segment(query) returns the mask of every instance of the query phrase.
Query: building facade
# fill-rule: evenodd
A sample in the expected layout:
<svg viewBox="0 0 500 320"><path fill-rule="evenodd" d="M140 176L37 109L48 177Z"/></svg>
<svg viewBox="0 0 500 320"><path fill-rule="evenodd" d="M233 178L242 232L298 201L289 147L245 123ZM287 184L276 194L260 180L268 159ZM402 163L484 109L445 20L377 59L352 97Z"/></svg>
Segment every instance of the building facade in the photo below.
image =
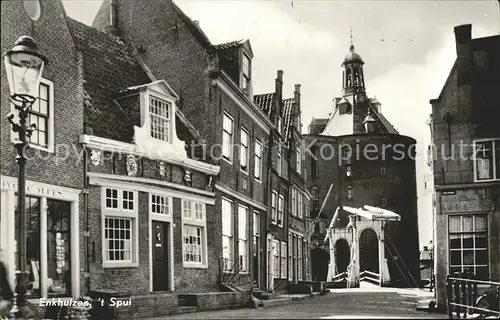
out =
<svg viewBox="0 0 500 320"><path fill-rule="evenodd" d="M281 120L280 108L266 114L254 100L252 85L252 66L253 52L249 40L243 40L213 45L204 33L197 22L190 19L170 0L161 0L154 2L119 1L105 1L92 24L100 30L115 35L128 45L135 48L140 59L157 78L166 79L180 98L178 107L204 140L199 146L197 155L220 167L220 172L213 182L216 190L215 219L218 228L214 250L220 253L220 266L219 283L224 286L239 287L254 284L263 290L275 291L286 287L288 272L288 214L290 207L290 192L288 180L288 148L281 147L284 141L285 120ZM275 105L281 108L281 101Z"/></svg>
<svg viewBox="0 0 500 320"><path fill-rule="evenodd" d="M331 222L336 208L340 207L338 219L333 222L333 227L344 228L349 223L349 213L342 210L342 206L359 207L366 205L383 208L398 213L401 217L401 222L389 221L384 225L385 237L385 255L392 285L417 287L420 279L419 260L417 204L415 162L415 139L399 134L381 112L381 105L377 100L366 95L363 67L364 62L352 44L350 50L343 62L343 85L342 96L334 99L334 110L328 119L313 119L309 128L309 134L304 137L309 151L306 157L307 184L312 196L312 216L315 220L314 248L312 251L313 279L326 281L329 260L335 259L336 274L346 271L353 260L352 250L341 247L340 239L335 258L328 254L328 244L324 243L326 226ZM360 235L360 272L367 270L379 274L377 239L374 230L367 229ZM323 211L319 212L324 204Z"/></svg>
<svg viewBox="0 0 500 320"><path fill-rule="evenodd" d="M218 227L214 218L215 192L214 181L219 172L218 166L195 159L200 136L178 108L180 97L164 80L154 78L132 48L125 45L120 39L75 21L66 16L60 0L40 1L16 1L2 3L2 51L9 50L20 35L31 35L50 62L44 71L36 102L29 114L29 121L38 125L30 140L28 155L26 196L27 236L28 299L36 305L39 298L66 297L80 298L93 292L105 290L134 296L136 313L141 306L148 307L142 314L157 315L167 312L178 303L175 293L218 291L219 253L216 248ZM8 100L9 88L2 63L2 108L0 246L1 259L6 265L10 283L13 288L16 265L16 214L17 168L13 144L16 134L10 130L6 115L13 110ZM161 304L161 311L154 305Z"/></svg>
<svg viewBox="0 0 500 320"><path fill-rule="evenodd" d="M433 145L433 161L435 200L435 230L436 284L437 306L446 309L446 275L457 272L472 271L477 279L499 281L500 277L499 253L500 249L499 227L500 195L500 134L497 117L492 115L499 113L497 94L500 84L498 76L500 72L500 36L472 39L471 33L472 25L463 25L454 27L457 56L454 64L438 98L430 100L432 107L432 116L431 129Z"/></svg>
<svg viewBox="0 0 500 320"><path fill-rule="evenodd" d="M83 271L84 253L79 250L83 244L82 238L84 211L84 165L81 159L83 149L79 142L79 137L83 132L83 105L84 97L82 67L83 59L76 49L61 1L47 0L41 6L35 2L14 1L2 2L1 16L2 20L1 42L2 52L10 50L19 36L27 35L34 39L39 49L50 60L43 73L37 99L29 113L29 124L35 123L37 127L29 141L31 147L27 152L26 176L27 254L27 270L30 274L28 281L28 299L33 299L64 296L79 297L84 290ZM0 258L6 265L9 279L13 288L15 277L17 248L16 241L18 227L16 223L18 170L16 151L13 144L18 134L11 131L11 126L7 119L7 113L16 113L9 100L9 89L5 68L2 62L1 93L1 160Z"/></svg>
<svg viewBox="0 0 500 320"><path fill-rule="evenodd" d="M289 284L307 280L310 280L309 207L310 195L305 187L304 156L304 147L301 120L300 85L295 85L294 98L283 98L283 71L278 69L274 92L254 95L254 101L277 125L277 129L270 142L276 152L270 151L268 156L272 165L269 171L270 177L271 203L271 217L266 228L268 232L268 251L269 255L268 266L268 273L273 275L275 286L273 290L283 289Z"/></svg>
<svg viewBox="0 0 500 320"><path fill-rule="evenodd" d="M85 220L89 261L85 267L89 275L89 291L106 289L137 295L144 295L153 292L207 292L216 289L217 263L218 259L217 252L212 249L214 243L215 223L212 219L215 197L212 181L219 171L218 167L190 158L190 145L200 137L177 107L179 97L164 80L157 80L147 72L133 51L115 37L68 18L77 49L82 53L85 96L85 109L84 134L79 138L84 148L86 182L86 199L87 207ZM131 282L119 281L124 278L135 279Z"/></svg>

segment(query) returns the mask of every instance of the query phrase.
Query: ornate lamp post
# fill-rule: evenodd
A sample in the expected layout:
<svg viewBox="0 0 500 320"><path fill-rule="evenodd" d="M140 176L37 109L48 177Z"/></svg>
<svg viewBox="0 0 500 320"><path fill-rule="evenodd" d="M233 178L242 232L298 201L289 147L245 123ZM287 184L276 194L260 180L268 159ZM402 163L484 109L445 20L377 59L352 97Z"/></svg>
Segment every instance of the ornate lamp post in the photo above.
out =
<svg viewBox="0 0 500 320"><path fill-rule="evenodd" d="M18 205L17 211L19 224L17 239L18 237L16 281L14 305L10 313L17 319L22 319L25 312L26 306L26 231L25 194L25 171L26 157L25 152L29 146L27 141L35 127L35 125L26 126L26 122L30 108L37 99L40 81L44 66L47 62L47 58L38 52L38 48L33 39L27 36L21 36L16 42L13 48L4 54L4 60L10 91L10 99L18 113L17 123L14 119L15 115L10 112L7 117L12 126L13 131L18 133L18 139L15 143L15 147L17 151L16 159L19 166L18 187L17 199Z"/></svg>

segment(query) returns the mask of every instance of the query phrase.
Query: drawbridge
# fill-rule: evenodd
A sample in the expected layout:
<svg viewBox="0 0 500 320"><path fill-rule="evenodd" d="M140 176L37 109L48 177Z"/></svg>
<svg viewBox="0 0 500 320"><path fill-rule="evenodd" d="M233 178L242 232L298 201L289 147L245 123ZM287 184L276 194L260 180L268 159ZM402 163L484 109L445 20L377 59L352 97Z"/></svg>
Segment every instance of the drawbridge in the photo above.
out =
<svg viewBox="0 0 500 320"><path fill-rule="evenodd" d="M388 221L400 221L400 215L385 209L365 205L361 208L354 208L345 206L337 208L325 236L325 242L329 241L330 253L330 261L327 279L327 283L334 283L337 288L373 287L372 288L387 286L392 282L387 261L388 257L392 259L409 288L418 288L418 285L398 251L385 230L385 226ZM347 267L345 261L340 269L336 258L339 253L336 247L339 240L348 246L348 257L342 257L349 260ZM349 224L344 228L333 227L341 209L349 213ZM367 249L360 246L360 242L369 245ZM362 255L365 261L360 260Z"/></svg>

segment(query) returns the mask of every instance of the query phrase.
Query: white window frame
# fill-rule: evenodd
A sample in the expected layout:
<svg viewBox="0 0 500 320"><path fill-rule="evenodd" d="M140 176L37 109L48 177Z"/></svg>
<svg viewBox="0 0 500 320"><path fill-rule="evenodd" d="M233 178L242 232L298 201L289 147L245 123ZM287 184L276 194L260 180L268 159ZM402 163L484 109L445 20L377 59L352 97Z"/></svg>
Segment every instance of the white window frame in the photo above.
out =
<svg viewBox="0 0 500 320"><path fill-rule="evenodd" d="M300 147L297 147L296 152L296 158L297 156L296 163L296 170L300 175L302 171L302 169L301 171L302 161L302 156L301 152Z"/></svg>
<svg viewBox="0 0 500 320"><path fill-rule="evenodd" d="M256 181L261 182L262 182L262 157L263 151L262 146L263 148L262 142L256 139L255 141L254 158L255 156L254 171L254 177ZM259 148L256 147L259 146ZM257 151L260 150L260 152Z"/></svg>
<svg viewBox="0 0 500 320"><path fill-rule="evenodd" d="M47 148L40 145L29 143L29 147L35 149L53 154L55 153L54 148L55 143L54 124L54 118L55 120L54 111L54 97L55 99L54 90L54 82L44 78L41 78L40 83L41 84L48 86L48 96L49 101L47 107L48 118L47 119L47 128L46 126L47 134ZM11 142L14 143L18 140L18 134L11 129ZM18 112L15 108L11 102L11 111L15 116L13 120L16 121L18 120ZM37 100L39 96L39 89L37 95ZM32 125L27 121L26 125Z"/></svg>
<svg viewBox="0 0 500 320"><path fill-rule="evenodd" d="M279 143L276 148L277 154L277 166L276 170L277 170L279 176L283 175L282 174L282 166L283 168L282 159L282 148L281 143Z"/></svg>
<svg viewBox="0 0 500 320"><path fill-rule="evenodd" d="M298 281L302 281L303 277L303 237L299 237L301 236L297 237L297 261L298 259L297 266L298 264L297 277Z"/></svg>
<svg viewBox="0 0 500 320"><path fill-rule="evenodd" d="M248 226L249 208L245 206L239 205L238 208L238 251L239 259L238 257L239 269L239 273L246 274L249 272L249 254L248 231ZM242 250L245 253L242 256Z"/></svg>
<svg viewBox="0 0 500 320"><path fill-rule="evenodd" d="M248 94L251 81L251 60L249 56L243 52L242 55L242 65L241 69L242 79L241 89ZM245 70L245 58L248 63L247 68L248 66L248 70Z"/></svg>
<svg viewBox="0 0 500 320"><path fill-rule="evenodd" d="M248 131L243 127L241 127L240 134L240 170L244 173L248 174L250 172L249 167L250 167L249 154L250 136L249 131ZM241 160L245 159L246 165L247 166L242 165L243 161ZM245 143L243 137L246 136L246 145L243 143Z"/></svg>
<svg viewBox="0 0 500 320"><path fill-rule="evenodd" d="M298 240L298 235L294 233L292 233L292 262L294 271L293 278L296 282L298 278L297 276L298 268L297 260L298 261L297 249L298 245L297 246Z"/></svg>
<svg viewBox="0 0 500 320"><path fill-rule="evenodd" d="M207 238L206 215L206 204L198 202L187 200L181 200L182 222L182 255L183 267L188 268L202 268L206 269L208 266L207 260L208 261L207 255L208 251L207 246ZM201 262L187 261L185 255L186 251L185 244L186 231L187 227L201 228ZM189 217L185 214L188 208L188 203L191 208L191 214ZM201 217L196 213L200 213Z"/></svg>
<svg viewBox="0 0 500 320"><path fill-rule="evenodd" d="M297 212L298 218L302 219L303 217L303 194L299 191L297 189L297 203L298 207Z"/></svg>
<svg viewBox="0 0 500 320"><path fill-rule="evenodd" d="M222 220L222 246L224 246L224 239L226 236L229 240L229 244L230 248L226 251L222 250L223 259L227 259L227 263L224 263L224 268L223 272L229 272L232 270L234 263L234 206L234 202L226 198L222 198L221 204ZM225 208L224 204L226 203L231 210L226 214L224 210ZM228 228L223 227L226 220L230 224ZM229 256L224 256L225 252L229 252ZM229 232L225 233L226 229ZM230 217L226 217L227 214Z"/></svg>
<svg viewBox="0 0 500 320"><path fill-rule="evenodd" d="M222 132L222 158L228 162L228 163L232 164L234 155L234 149L233 151L234 141L234 118L227 113L225 112L223 113ZM225 155L225 142L224 138L225 134L229 136L229 146L226 146L227 149L229 153L229 155ZM224 125L225 119L229 120L231 124L231 132L227 131L224 127Z"/></svg>
<svg viewBox="0 0 500 320"><path fill-rule="evenodd" d="M293 249L292 234L290 231L288 234L288 278L291 282L293 279L293 258L292 260L293 254Z"/></svg>
<svg viewBox="0 0 500 320"><path fill-rule="evenodd" d="M155 216L159 216L172 217L173 205L173 201L172 197L151 193L150 196L150 210L151 214ZM160 200L159 202L156 200Z"/></svg>
<svg viewBox="0 0 500 320"><path fill-rule="evenodd" d="M278 240L274 239L273 240L273 248L274 246L273 255L273 278L278 279L280 278L280 270L281 272L280 265L280 243Z"/></svg>
<svg viewBox="0 0 500 320"><path fill-rule="evenodd" d="M278 201L278 195L277 191L273 190L272 192L271 207L271 221L273 224L277 224L277 219Z"/></svg>
<svg viewBox="0 0 500 320"><path fill-rule="evenodd" d="M102 258L102 268L109 268L138 267L139 263L139 255L138 251L139 247L138 238L139 238L138 227L138 192L133 190L113 188L111 187L101 187L101 230L102 234L101 238L102 246L101 250ZM131 225L130 229L131 233L131 249L131 259L120 261L108 260L106 256L106 250L105 223L106 218L131 219ZM117 190L118 192L118 208L106 208L106 189ZM133 210L123 209L123 192L131 192L134 198L133 201Z"/></svg>
<svg viewBox="0 0 500 320"><path fill-rule="evenodd" d="M284 196L280 194L278 198L278 206L277 211L278 209L277 216L277 222L278 226L283 227L284 223ZM281 216L281 220L280 218Z"/></svg>
<svg viewBox="0 0 500 320"><path fill-rule="evenodd" d="M287 243L285 242L281 242L280 253L280 265L281 277L282 279L286 279L287 277L287 254L288 256Z"/></svg>
<svg viewBox="0 0 500 320"><path fill-rule="evenodd" d="M157 95L149 94L148 107L149 128L148 126L149 137L152 139L167 143L172 143L173 139L173 128L172 124L173 114L174 109L173 104L165 99L163 99ZM163 135L166 135L166 139L159 138L152 135L153 123L152 119L153 117L157 118L161 121L163 121L163 129L167 132ZM157 101L157 102L166 106L166 111L167 117L152 112L152 105L153 101Z"/></svg>
<svg viewBox="0 0 500 320"><path fill-rule="evenodd" d="M292 216L296 216L297 214L297 189L292 187Z"/></svg>
<svg viewBox="0 0 500 320"><path fill-rule="evenodd" d="M460 267L462 272L465 271L464 268L473 268L474 273L477 267L486 267L488 270L488 280L491 276L491 258L490 249L491 245L489 239L490 233L489 226L490 226L488 213L466 213L464 214L457 214L449 215L447 221L447 227L448 253L448 267L451 274L451 268L455 268ZM486 248L480 248L476 247L476 236L473 237L473 245L469 248L464 248L462 236L469 234L485 234ZM459 265L451 265L451 251L461 251L461 260L463 262ZM486 251L487 257L487 264L476 264L476 251L482 251ZM486 231L476 231L476 216L484 217L486 224ZM450 232L450 220L459 216L461 230L459 231ZM463 259L464 261L463 251L473 251L474 263L471 265L465 265ZM457 249L451 249L451 235L459 235L461 240L461 247ZM463 230L463 221L464 217L472 217L473 225L473 230L471 231Z"/></svg>
<svg viewBox="0 0 500 320"><path fill-rule="evenodd" d="M477 139L473 140L473 157L472 155L473 164L474 182L485 182L500 181L500 160L495 157L499 156L500 158L500 138L492 138L488 139ZM491 159L492 163L492 178L478 179L477 175L479 171L478 168L478 159L476 156L479 151L481 150L477 150L478 146L476 145L479 143L484 143L487 142L491 142L491 148L492 155ZM499 150L498 154L496 153L496 149Z"/></svg>

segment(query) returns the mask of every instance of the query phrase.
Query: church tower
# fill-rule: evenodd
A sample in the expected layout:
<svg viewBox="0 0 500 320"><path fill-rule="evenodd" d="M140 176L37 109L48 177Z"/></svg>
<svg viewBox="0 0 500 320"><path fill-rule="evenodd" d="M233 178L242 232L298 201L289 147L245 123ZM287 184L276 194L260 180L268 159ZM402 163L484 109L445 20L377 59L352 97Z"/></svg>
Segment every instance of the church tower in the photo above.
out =
<svg viewBox="0 0 500 320"><path fill-rule="evenodd" d="M354 45L351 38L351 43L348 55L346 55L342 64L343 70L343 94L346 95L352 94L355 92L365 92L365 87L363 70L363 66L364 62L359 54L355 52Z"/></svg>
<svg viewBox="0 0 500 320"><path fill-rule="evenodd" d="M320 135L337 136L367 133L385 133L398 134L398 132L382 114L380 109L381 103L375 98L371 98L367 96L363 67L364 63L362 58L355 50L351 31L351 42L348 53L345 56L341 65L342 69L342 87L341 96L333 99L334 110L328 119L313 119L310 128L310 132L319 133Z"/></svg>

